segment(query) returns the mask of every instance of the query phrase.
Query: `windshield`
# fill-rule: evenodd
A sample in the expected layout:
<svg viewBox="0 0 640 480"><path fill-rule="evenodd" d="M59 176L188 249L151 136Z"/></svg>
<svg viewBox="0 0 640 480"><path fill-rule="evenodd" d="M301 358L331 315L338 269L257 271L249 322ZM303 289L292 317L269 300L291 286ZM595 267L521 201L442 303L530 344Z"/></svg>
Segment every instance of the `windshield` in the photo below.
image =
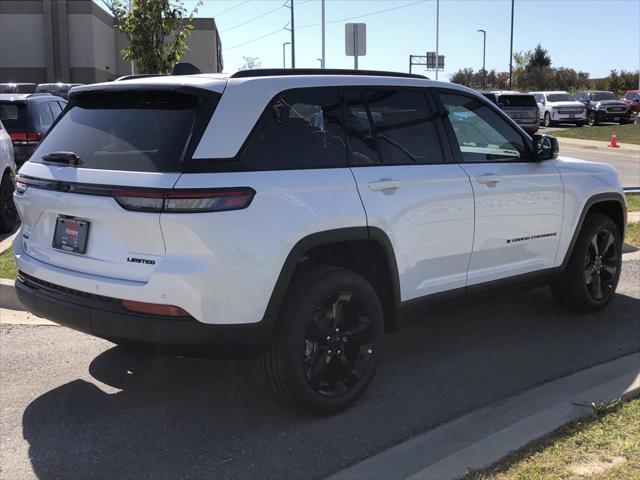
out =
<svg viewBox="0 0 640 480"><path fill-rule="evenodd" d="M73 152L81 158L81 168L152 172L177 172L181 170L181 162L184 158L195 122L199 103L198 97L176 92L151 91L147 92L112 92L79 97L44 139L31 158L33 162L42 163L42 156L49 153L62 151Z"/></svg>
<svg viewBox="0 0 640 480"><path fill-rule="evenodd" d="M502 106L506 108L523 107L537 107L537 104L533 95L500 95L498 101Z"/></svg>
<svg viewBox="0 0 640 480"><path fill-rule="evenodd" d="M575 101L573 100L575 99L568 94L564 93L560 93L558 94L548 94L547 97L547 101L552 102L571 101Z"/></svg>
<svg viewBox="0 0 640 480"><path fill-rule="evenodd" d="M618 98L611 92L595 92L591 94L591 100L595 101L612 100L618 100Z"/></svg>

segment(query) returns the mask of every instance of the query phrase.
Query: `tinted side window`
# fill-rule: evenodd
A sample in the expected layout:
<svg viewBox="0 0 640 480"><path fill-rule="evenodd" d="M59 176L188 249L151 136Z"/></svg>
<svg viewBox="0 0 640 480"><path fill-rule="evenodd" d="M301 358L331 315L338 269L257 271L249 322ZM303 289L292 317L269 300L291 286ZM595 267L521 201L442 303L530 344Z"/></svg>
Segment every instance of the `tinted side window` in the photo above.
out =
<svg viewBox="0 0 640 480"><path fill-rule="evenodd" d="M475 163L480 163L500 161L510 161L528 158L523 138L509 123L485 104L474 98L459 94L439 92L439 96L448 112L448 117L456 137L464 162Z"/></svg>
<svg viewBox="0 0 640 480"><path fill-rule="evenodd" d="M369 115L362 92L355 90L346 90L344 93L345 109L345 123L350 140L353 163L357 165L368 165L381 163L379 150L375 135L373 131Z"/></svg>
<svg viewBox="0 0 640 480"><path fill-rule="evenodd" d="M382 159L382 164L430 164L443 163L442 153L440 147L435 124L435 119L422 92L416 91L401 91L380 90L365 92L365 99L369 109Z"/></svg>
<svg viewBox="0 0 640 480"><path fill-rule="evenodd" d="M276 96L259 120L241 157L242 161L250 168L259 170L270 169L295 169L333 167L342 167L347 165L347 156L341 112L341 104L337 88L305 88L286 91Z"/></svg>
<svg viewBox="0 0 640 480"><path fill-rule="evenodd" d="M36 129L42 133L47 132L53 122L54 118L48 105L49 104L42 102L44 103L33 104L32 107L34 107L35 113L35 121Z"/></svg>
<svg viewBox="0 0 640 480"><path fill-rule="evenodd" d="M48 104L51 110L52 115L54 120L58 117L62 110L59 103L56 101L52 102L49 102Z"/></svg>

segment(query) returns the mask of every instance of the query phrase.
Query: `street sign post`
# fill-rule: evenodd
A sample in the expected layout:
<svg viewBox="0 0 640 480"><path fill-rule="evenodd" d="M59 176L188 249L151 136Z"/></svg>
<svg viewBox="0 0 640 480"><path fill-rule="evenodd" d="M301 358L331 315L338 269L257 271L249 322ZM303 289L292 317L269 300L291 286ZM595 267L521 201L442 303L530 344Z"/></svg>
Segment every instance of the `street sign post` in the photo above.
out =
<svg viewBox="0 0 640 480"><path fill-rule="evenodd" d="M354 57L354 69L358 70L358 57L366 55L366 23L347 23L345 26L345 55Z"/></svg>

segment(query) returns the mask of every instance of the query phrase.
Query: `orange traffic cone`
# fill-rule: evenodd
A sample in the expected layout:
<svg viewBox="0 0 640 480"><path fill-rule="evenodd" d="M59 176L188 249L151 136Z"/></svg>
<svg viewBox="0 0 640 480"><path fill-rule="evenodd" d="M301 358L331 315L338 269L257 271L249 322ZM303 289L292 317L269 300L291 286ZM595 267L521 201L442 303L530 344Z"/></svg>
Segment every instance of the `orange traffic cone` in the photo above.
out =
<svg viewBox="0 0 640 480"><path fill-rule="evenodd" d="M614 132L611 137L610 144L609 143L608 147L616 148L619 148L618 139L617 141L617 136Z"/></svg>

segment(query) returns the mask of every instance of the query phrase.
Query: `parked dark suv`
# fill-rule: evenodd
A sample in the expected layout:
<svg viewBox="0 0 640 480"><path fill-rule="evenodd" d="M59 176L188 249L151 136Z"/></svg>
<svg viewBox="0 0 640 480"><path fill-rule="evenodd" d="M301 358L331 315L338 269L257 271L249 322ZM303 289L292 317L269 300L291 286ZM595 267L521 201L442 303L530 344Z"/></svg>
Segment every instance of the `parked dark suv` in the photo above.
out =
<svg viewBox="0 0 640 480"><path fill-rule="evenodd" d="M48 94L0 94L0 119L11 137L14 148L15 162L19 168L28 159L41 139L65 107L67 102L62 98Z"/></svg>
<svg viewBox="0 0 640 480"><path fill-rule="evenodd" d="M616 122L620 124L625 124L629 122L629 106L618 98L613 92L607 91L583 91L576 94L575 99L584 104L587 108L587 114L588 124L592 126L597 125L602 121L609 122Z"/></svg>

